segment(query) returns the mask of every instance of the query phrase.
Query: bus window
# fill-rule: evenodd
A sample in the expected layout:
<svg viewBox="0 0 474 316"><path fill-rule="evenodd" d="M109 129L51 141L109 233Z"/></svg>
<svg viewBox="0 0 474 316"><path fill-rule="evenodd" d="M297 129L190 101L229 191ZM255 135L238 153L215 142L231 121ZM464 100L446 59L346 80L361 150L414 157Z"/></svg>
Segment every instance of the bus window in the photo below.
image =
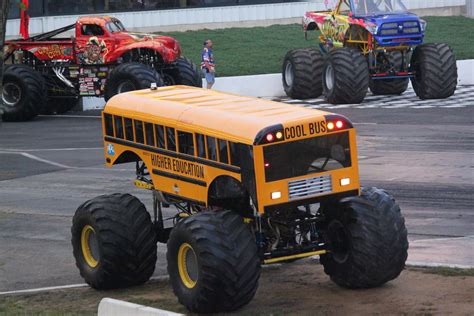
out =
<svg viewBox="0 0 474 316"><path fill-rule="evenodd" d="M133 128L132 119L126 118L124 119L125 123L125 132L126 140L133 141L134 141Z"/></svg>
<svg viewBox="0 0 474 316"><path fill-rule="evenodd" d="M231 163L232 165L240 167L240 156L237 151L237 144L232 142L229 142L230 151L231 159Z"/></svg>
<svg viewBox="0 0 474 316"><path fill-rule="evenodd" d="M138 120L134 120L135 130L136 142L139 143L143 144L144 143L143 122Z"/></svg>
<svg viewBox="0 0 474 316"><path fill-rule="evenodd" d="M151 146L155 146L155 141L153 129L153 124L149 123L145 123L145 128L146 144Z"/></svg>
<svg viewBox="0 0 474 316"><path fill-rule="evenodd" d="M118 116L114 116L115 130L115 137L119 138L124 139L124 133L122 117Z"/></svg>
<svg viewBox="0 0 474 316"><path fill-rule="evenodd" d="M162 148L163 148L164 150L165 146L164 129L162 125L155 125L155 132L157 144L157 147Z"/></svg>
<svg viewBox="0 0 474 316"><path fill-rule="evenodd" d="M227 141L219 139L218 141L219 145L219 161L223 163L227 163L229 162L228 155L228 150Z"/></svg>
<svg viewBox="0 0 474 316"><path fill-rule="evenodd" d="M206 158L205 143L204 139L204 135L200 134L195 134L196 136L197 156L202 158Z"/></svg>
<svg viewBox="0 0 474 316"><path fill-rule="evenodd" d="M208 159L214 160L215 161L217 160L216 145L216 139L213 137L208 136L206 137L207 141L207 147Z"/></svg>
<svg viewBox="0 0 474 316"><path fill-rule="evenodd" d="M176 151L176 143L175 134L175 130L174 128L166 127L167 150Z"/></svg>
<svg viewBox="0 0 474 316"><path fill-rule="evenodd" d="M105 126L105 132L107 136L114 136L113 126L112 115L108 114L104 114Z"/></svg>
<svg viewBox="0 0 474 316"><path fill-rule="evenodd" d="M181 153L190 155L194 155L194 147L193 134L188 132L178 131L179 151Z"/></svg>

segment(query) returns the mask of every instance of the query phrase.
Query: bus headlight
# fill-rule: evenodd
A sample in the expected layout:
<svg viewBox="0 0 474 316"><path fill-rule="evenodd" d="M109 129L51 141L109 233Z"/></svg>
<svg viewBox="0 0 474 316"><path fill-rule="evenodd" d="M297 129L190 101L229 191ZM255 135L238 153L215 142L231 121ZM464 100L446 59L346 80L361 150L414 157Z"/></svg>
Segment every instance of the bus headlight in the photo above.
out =
<svg viewBox="0 0 474 316"><path fill-rule="evenodd" d="M350 184L350 178L344 178L340 180L340 185L342 186L346 186Z"/></svg>
<svg viewBox="0 0 474 316"><path fill-rule="evenodd" d="M273 199L273 200L281 198L281 192L279 191L275 192L272 192L271 195L271 199Z"/></svg>

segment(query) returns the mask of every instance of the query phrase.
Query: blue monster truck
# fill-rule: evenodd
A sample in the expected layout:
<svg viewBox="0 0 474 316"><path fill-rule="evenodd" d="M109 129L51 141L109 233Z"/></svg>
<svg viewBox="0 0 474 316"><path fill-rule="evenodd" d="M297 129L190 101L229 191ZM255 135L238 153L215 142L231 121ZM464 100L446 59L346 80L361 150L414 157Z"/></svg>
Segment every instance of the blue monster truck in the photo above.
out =
<svg viewBox="0 0 474 316"><path fill-rule="evenodd" d="M284 89L287 95L297 99L317 98L323 94L329 103L336 104L347 104L362 103L369 88L375 95L400 95L407 89L410 79L417 95L422 99L443 99L453 95L457 85L457 73L456 60L452 49L446 44L423 44L426 22L416 15L409 12L401 0L336 0L329 11L307 12L302 20L306 37L308 31L320 30L320 49L293 49L285 55L282 72Z"/></svg>

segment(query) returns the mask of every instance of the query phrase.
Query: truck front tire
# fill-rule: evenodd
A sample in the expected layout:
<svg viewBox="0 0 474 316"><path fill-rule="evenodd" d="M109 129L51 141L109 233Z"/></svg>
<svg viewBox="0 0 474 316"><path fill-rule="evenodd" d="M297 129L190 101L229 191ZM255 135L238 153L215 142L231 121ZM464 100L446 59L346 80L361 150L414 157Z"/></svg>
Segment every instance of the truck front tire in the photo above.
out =
<svg viewBox="0 0 474 316"><path fill-rule="evenodd" d="M451 48L446 44L424 44L417 47L414 52L411 61L411 70L415 72L415 76L412 80L412 84L416 94L421 99L443 99L451 96L455 93L458 78L456 60L455 56Z"/></svg>
<svg viewBox="0 0 474 316"><path fill-rule="evenodd" d="M20 65L14 64L5 66L3 81L3 90L1 95L3 103L2 107L4 111L3 116L3 121L27 121L32 119L37 116L40 111L46 104L46 90L44 78L37 72L31 68L25 65Z"/></svg>
<svg viewBox="0 0 474 316"><path fill-rule="evenodd" d="M324 94L328 102L332 104L358 104L362 102L367 94L369 83L369 72L366 59L359 51L345 47L333 49L329 52L323 72L323 82Z"/></svg>
<svg viewBox="0 0 474 316"><path fill-rule="evenodd" d="M74 256L81 275L90 286L96 289L111 289L142 284L148 280L154 272L157 256L156 236L149 214L142 203L134 196L127 194L112 194L99 196L82 204L77 210L73 218L72 233L72 243Z"/></svg>
<svg viewBox="0 0 474 316"><path fill-rule="evenodd" d="M320 51L312 48L306 48L304 49L298 49L290 50L285 56L282 69L282 79L285 92L289 97L296 99L303 99L316 98L322 95L322 72L324 64L324 59Z"/></svg>
<svg viewBox="0 0 474 316"><path fill-rule="evenodd" d="M125 92L143 89L150 88L151 83L156 83L158 87L164 85L164 84L160 76L155 70L148 66L137 62L130 62L121 64L112 70L109 75L106 85L104 98L107 102L112 97L117 94Z"/></svg>
<svg viewBox="0 0 474 316"><path fill-rule="evenodd" d="M330 252L321 256L320 260L324 268L325 273L329 275L332 281L340 286L348 288L369 288L379 286L397 277L404 268L407 257L408 244L406 227L398 205L391 195L382 190L375 188L363 188L360 196L346 198L336 205L323 207L324 214L329 219L325 234Z"/></svg>
<svg viewBox="0 0 474 316"><path fill-rule="evenodd" d="M242 217L232 211L223 211L219 212L202 212L184 219L173 228L168 241L167 259L168 263L168 271L173 289L180 303L187 307L191 312L202 313L229 312L235 310L249 302L254 296L258 286L258 281L260 274L260 263L255 239L250 229L243 221Z"/></svg>

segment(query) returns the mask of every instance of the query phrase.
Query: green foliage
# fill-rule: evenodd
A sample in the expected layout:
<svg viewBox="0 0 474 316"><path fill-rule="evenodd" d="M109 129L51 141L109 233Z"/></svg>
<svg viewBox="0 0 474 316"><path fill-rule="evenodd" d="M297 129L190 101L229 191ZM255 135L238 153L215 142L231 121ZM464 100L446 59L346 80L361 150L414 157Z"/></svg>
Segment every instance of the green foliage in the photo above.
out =
<svg viewBox="0 0 474 316"><path fill-rule="evenodd" d="M190 58L196 63L200 63L200 55L203 41L209 38L213 40L217 74L219 76L231 76L276 73L280 72L283 58L289 49L317 46L319 32L308 32L309 41L305 40L301 24L293 24L291 25L277 25L265 27L220 29L216 30L205 30L181 32L172 32L166 34L176 38L180 41L185 56ZM429 43L436 42L446 42L453 48L458 59L467 59L474 58L474 41L470 40L474 26L474 19L463 17L428 17L423 18L429 23L425 42Z"/></svg>

